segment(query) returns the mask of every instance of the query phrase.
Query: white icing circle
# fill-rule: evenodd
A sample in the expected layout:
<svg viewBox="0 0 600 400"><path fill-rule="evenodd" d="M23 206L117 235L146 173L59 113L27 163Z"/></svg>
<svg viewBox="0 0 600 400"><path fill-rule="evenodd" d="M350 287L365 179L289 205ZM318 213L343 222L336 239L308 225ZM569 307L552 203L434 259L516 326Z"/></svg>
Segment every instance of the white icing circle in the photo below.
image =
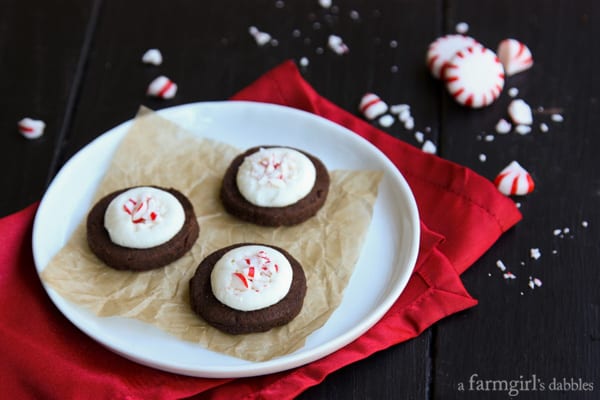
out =
<svg viewBox="0 0 600 400"><path fill-rule="evenodd" d="M289 148L275 147L273 148L262 148L258 151L246 157L238 169L236 180L238 188L243 197L252 204L263 207L281 207L293 204L307 195L312 189L316 181L316 168L310 159L300 152Z"/></svg>
<svg viewBox="0 0 600 400"><path fill-rule="evenodd" d="M104 225L112 242L125 247L140 249L151 248L165 243L174 237L181 229L185 220L185 213L183 207L176 197L166 191L150 187L138 187L127 190L115 197L107 207L104 217Z"/></svg>
<svg viewBox="0 0 600 400"><path fill-rule="evenodd" d="M277 303L286 296L291 286L293 276L293 272L289 261L282 253L268 246L254 245L248 245L235 248L229 251L218 260L211 273L211 284L213 293L220 302L234 309L242 311L250 311L265 308Z"/></svg>

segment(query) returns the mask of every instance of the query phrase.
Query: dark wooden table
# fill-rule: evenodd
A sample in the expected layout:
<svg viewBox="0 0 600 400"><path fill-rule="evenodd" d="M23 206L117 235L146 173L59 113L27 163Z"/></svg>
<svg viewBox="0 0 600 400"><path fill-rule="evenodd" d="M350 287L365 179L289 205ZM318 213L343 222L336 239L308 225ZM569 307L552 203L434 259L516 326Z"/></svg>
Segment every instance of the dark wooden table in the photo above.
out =
<svg viewBox="0 0 600 400"><path fill-rule="evenodd" d="M544 391L519 391L518 398L600 399L600 163L596 152L600 146L600 7L596 1L538 0L483 1L335 0L333 8L323 9L316 0L206 1L89 0L33 1L1 0L0 5L1 181L0 216L8 215L40 199L50 181L65 161L98 135L134 115L140 103L156 109L190 102L226 99L283 60L307 57L310 62L302 74L321 94L354 113L361 96L371 90L391 104L410 103L416 129L437 144L439 156L468 166L492 180L507 163L516 159L530 171L537 185L535 192L519 201L524 218L462 276L468 291L480 301L476 307L443 320L412 341L398 345L332 374L321 384L304 392L303 398L347 399L352 398L454 399L509 398L507 391L469 391L469 380L489 380L585 383L594 390ZM510 36L527 43L536 60L533 69L506 79L506 88L515 87L536 112L532 134L495 135L494 127L511 99L505 92L495 104L481 111L459 107L423 66L428 44L442 34L454 32L457 22L468 22L471 35L495 51L499 41ZM159 70L177 82L180 88L175 99L164 101L146 98L146 86ZM28 141L17 133L16 122L25 116L42 119L48 124L43 138ZM165 61L156 69L140 63L143 52L152 46L161 49ZM326 37L332 33L342 36L351 51L340 57L326 47ZM257 46L247 29L254 25L276 38L276 45ZM397 123L386 129L390 134L420 146L412 134ZM501 259L518 278L505 280L495 263ZM539 277L543 286L530 289L528 277ZM554 122L549 115L553 111L565 116L563 122ZM531 248L540 248L541 259L530 258ZM548 123L549 132L539 132L538 123Z"/></svg>

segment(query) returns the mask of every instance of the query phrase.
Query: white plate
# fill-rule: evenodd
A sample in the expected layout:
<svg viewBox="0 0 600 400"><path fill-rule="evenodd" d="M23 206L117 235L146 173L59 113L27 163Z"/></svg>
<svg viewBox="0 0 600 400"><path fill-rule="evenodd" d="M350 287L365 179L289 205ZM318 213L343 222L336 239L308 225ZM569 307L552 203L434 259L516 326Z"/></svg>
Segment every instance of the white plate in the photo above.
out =
<svg viewBox="0 0 600 400"><path fill-rule="evenodd" d="M52 300L64 315L85 333L110 349L133 361L159 369L187 375L214 378L252 376L276 372L299 366L324 357L354 340L376 323L393 304L404 288L412 272L417 256L419 240L419 223L417 207L409 187L394 165L374 146L349 130L315 115L287 107L254 102L211 102L184 105L159 111L160 115L177 123L196 134L228 143L242 149L261 144L289 145L304 149L320 158L329 169L376 169L385 171L372 220L362 252L341 304L324 326L309 336L304 346L293 353L264 362L250 362L210 351L196 344L183 341L145 323L121 317L100 318L64 299L50 287L44 286ZM76 226L86 215L96 189L120 140L132 124L128 121L101 135L71 158L56 176L42 200L34 222L33 239L33 253L38 273L42 271L51 259L67 241Z"/></svg>

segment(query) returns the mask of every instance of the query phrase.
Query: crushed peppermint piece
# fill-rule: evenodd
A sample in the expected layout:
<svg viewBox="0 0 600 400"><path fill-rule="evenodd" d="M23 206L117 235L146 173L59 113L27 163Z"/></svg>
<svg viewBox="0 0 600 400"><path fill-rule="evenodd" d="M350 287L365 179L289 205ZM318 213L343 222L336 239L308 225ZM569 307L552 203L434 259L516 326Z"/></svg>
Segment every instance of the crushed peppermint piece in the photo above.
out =
<svg viewBox="0 0 600 400"><path fill-rule="evenodd" d="M530 133L532 129L531 130L531 126L522 124L520 124L515 127L515 131L521 135L526 135Z"/></svg>
<svg viewBox="0 0 600 400"><path fill-rule="evenodd" d="M430 140L426 140L422 147L422 151L426 153L432 154L436 154L437 150L437 148L435 144L431 141Z"/></svg>
<svg viewBox="0 0 600 400"><path fill-rule="evenodd" d="M513 98L517 96L519 92L518 88L513 87L508 90L508 95Z"/></svg>
<svg viewBox="0 0 600 400"><path fill-rule="evenodd" d="M249 34L252 35L256 42L258 46L263 46L270 42L272 38L271 35L265 32L261 32L258 28L254 26L250 26L248 30Z"/></svg>
<svg viewBox="0 0 600 400"><path fill-rule="evenodd" d="M176 94L178 87L173 81L166 77L161 75L153 80L149 85L147 89L146 94L149 96L155 97L163 99L172 99Z"/></svg>
<svg viewBox="0 0 600 400"><path fill-rule="evenodd" d="M390 112L393 114L399 114L404 111L407 110L410 116L410 106L407 104L398 104L390 106Z"/></svg>
<svg viewBox="0 0 600 400"><path fill-rule="evenodd" d="M542 281L540 279L536 278L534 278L533 281L535 285L535 286L540 287L542 286Z"/></svg>
<svg viewBox="0 0 600 400"><path fill-rule="evenodd" d="M567 234L570 233L570 229L568 227L564 227L566 228L563 228L563 234Z"/></svg>
<svg viewBox="0 0 600 400"><path fill-rule="evenodd" d="M480 153L478 157L478 158L480 162L484 162L488 159L487 158L486 154Z"/></svg>
<svg viewBox="0 0 600 400"><path fill-rule="evenodd" d="M404 109L398 113L398 119L402 122L404 122L412 118L411 114L409 109Z"/></svg>
<svg viewBox="0 0 600 400"><path fill-rule="evenodd" d="M581 226L585 228L587 228L589 225L588 221L585 220L581 222Z"/></svg>
<svg viewBox="0 0 600 400"><path fill-rule="evenodd" d="M511 195L517 195L522 196L530 193L535 189L535 184L529 172L522 167L517 161L513 161L499 173L495 179L494 183L500 192L508 196Z"/></svg>
<svg viewBox="0 0 600 400"><path fill-rule="evenodd" d="M359 104L359 110L367 119L372 120L386 113L388 109L388 105L377 95L369 92L363 95Z"/></svg>
<svg viewBox="0 0 600 400"><path fill-rule="evenodd" d="M540 248L531 248L530 250L530 254L531 258L536 260L540 258L541 257L541 253L539 249Z"/></svg>
<svg viewBox="0 0 600 400"><path fill-rule="evenodd" d="M390 47L393 48L397 48L398 46L398 42L395 40L391 40L389 44Z"/></svg>
<svg viewBox="0 0 600 400"><path fill-rule="evenodd" d="M507 272L503 274L504 279L515 279L517 278L516 275L515 275L511 272Z"/></svg>
<svg viewBox="0 0 600 400"><path fill-rule="evenodd" d="M378 119L379 124L384 127L388 127L392 126L395 120L393 116L389 114L385 114Z"/></svg>
<svg viewBox="0 0 600 400"><path fill-rule="evenodd" d="M319 5L324 8L330 8L332 5L332 0L319 0Z"/></svg>
<svg viewBox="0 0 600 400"><path fill-rule="evenodd" d="M531 280L529 280L528 285L531 289L534 289L535 287L534 282Z"/></svg>
<svg viewBox="0 0 600 400"><path fill-rule="evenodd" d="M520 202L516 202L515 205L517 208L521 208L521 203Z"/></svg>
<svg viewBox="0 0 600 400"><path fill-rule="evenodd" d="M557 122L562 122L564 121L564 117L560 114L555 114L557 113L551 115L551 117L552 121Z"/></svg>
<svg viewBox="0 0 600 400"><path fill-rule="evenodd" d="M484 135L484 139L486 142L490 142L494 141L495 137L493 135L489 134L485 136Z"/></svg>
<svg viewBox="0 0 600 400"><path fill-rule="evenodd" d="M19 133L24 137L28 139L36 139L42 136L44 132L46 125L44 121L31 118L27 117L18 121L17 126Z"/></svg>
<svg viewBox="0 0 600 400"><path fill-rule="evenodd" d="M309 59L306 57L302 57L301 59L300 57L299 63L301 67L307 67L309 64Z"/></svg>
<svg viewBox="0 0 600 400"><path fill-rule="evenodd" d="M339 55L341 55L345 54L349 52L349 48L348 47L343 41L341 37L336 35L330 35L328 38L328 47L335 53Z"/></svg>
<svg viewBox="0 0 600 400"><path fill-rule="evenodd" d="M283 8L285 6L285 2L282 0L277 0L275 3L275 7L278 8Z"/></svg>
<svg viewBox="0 0 600 400"><path fill-rule="evenodd" d="M300 37L301 35L301 31L298 29L294 29L292 32L292 36L296 38Z"/></svg>
<svg viewBox="0 0 600 400"><path fill-rule="evenodd" d="M417 131L414 134L415 139L420 143L423 143L424 141L424 136L423 132Z"/></svg>
<svg viewBox="0 0 600 400"><path fill-rule="evenodd" d="M414 119L411 117L404 121L404 127L406 130L410 130L414 129Z"/></svg>
<svg viewBox="0 0 600 400"><path fill-rule="evenodd" d="M505 264L504 264L502 260L497 260L496 262L496 266L502 271L504 272L507 269Z"/></svg>
<svg viewBox="0 0 600 400"><path fill-rule="evenodd" d="M155 48L151 48L153 49L149 49L143 54L142 58L142 62L146 64L151 64L157 66L161 65L163 61L163 58L161 53L160 50L159 50Z"/></svg>
<svg viewBox="0 0 600 400"><path fill-rule="evenodd" d="M390 72L395 73L397 73L399 71L399 67L396 65L392 65L390 68Z"/></svg>
<svg viewBox="0 0 600 400"><path fill-rule="evenodd" d="M541 132L548 132L549 130L549 128L547 124L545 123L540 123L539 128Z"/></svg>
<svg viewBox="0 0 600 400"><path fill-rule="evenodd" d="M552 249L552 254L556 255L557 253L558 255L558 252L555 248L553 251Z"/></svg>
<svg viewBox="0 0 600 400"><path fill-rule="evenodd" d="M558 236L562 233L562 229L554 229L553 232L554 236Z"/></svg>
<svg viewBox="0 0 600 400"><path fill-rule="evenodd" d="M465 34L467 33L469 29L469 25L465 22L460 22L456 24L455 29L456 32L461 34Z"/></svg>
<svg viewBox="0 0 600 400"><path fill-rule="evenodd" d="M502 118L497 123L495 127L496 132L500 134L505 134L509 133L512 128L512 126L509 122Z"/></svg>
<svg viewBox="0 0 600 400"><path fill-rule="evenodd" d="M357 20L361 17L360 16L359 12L355 10L351 10L349 14L350 18L353 20Z"/></svg>
<svg viewBox="0 0 600 400"><path fill-rule="evenodd" d="M531 125L533 121L532 112L530 107L524 100L520 99L516 99L511 102L508 107L508 113L514 123L517 124Z"/></svg>

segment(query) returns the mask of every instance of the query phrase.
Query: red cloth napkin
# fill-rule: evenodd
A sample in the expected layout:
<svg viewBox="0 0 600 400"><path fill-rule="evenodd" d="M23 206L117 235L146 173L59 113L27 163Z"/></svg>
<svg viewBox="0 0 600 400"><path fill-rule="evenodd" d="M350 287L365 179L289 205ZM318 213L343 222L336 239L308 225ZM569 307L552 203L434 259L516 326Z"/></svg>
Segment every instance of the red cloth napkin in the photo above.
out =
<svg viewBox="0 0 600 400"><path fill-rule="evenodd" d="M0 386L6 398L36 398L55 399L74 398L155 399L180 398L201 393L213 399L247 398L292 398L311 386L318 384L331 372L383 349L416 336L443 317L475 305L476 301L465 291L459 276L496 241L499 236L517 222L521 216L512 201L501 195L489 181L470 170L419 150L379 130L321 97L301 76L292 62L285 62L236 95L234 99L277 103L309 111L343 125L369 140L381 149L403 173L415 194L421 215L421 244L416 268L404 292L382 320L357 340L327 357L296 369L260 377L237 379L206 379L181 376L156 370L133 363L107 350L72 326L53 305L43 289L35 271L31 248L31 228L37 204L0 220L0 332Z"/></svg>

